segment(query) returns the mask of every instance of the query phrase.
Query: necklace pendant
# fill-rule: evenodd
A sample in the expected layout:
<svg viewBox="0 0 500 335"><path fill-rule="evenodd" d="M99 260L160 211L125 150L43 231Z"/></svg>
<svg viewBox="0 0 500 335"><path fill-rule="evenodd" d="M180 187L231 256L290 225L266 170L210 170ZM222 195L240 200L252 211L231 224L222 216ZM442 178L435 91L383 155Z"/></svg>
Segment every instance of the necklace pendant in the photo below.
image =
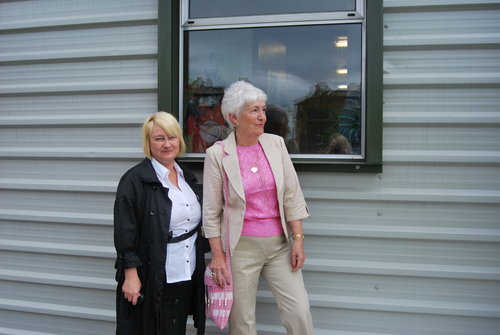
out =
<svg viewBox="0 0 500 335"><path fill-rule="evenodd" d="M250 170L254 173L256 173L258 170L258 168L256 167L252 167Z"/></svg>

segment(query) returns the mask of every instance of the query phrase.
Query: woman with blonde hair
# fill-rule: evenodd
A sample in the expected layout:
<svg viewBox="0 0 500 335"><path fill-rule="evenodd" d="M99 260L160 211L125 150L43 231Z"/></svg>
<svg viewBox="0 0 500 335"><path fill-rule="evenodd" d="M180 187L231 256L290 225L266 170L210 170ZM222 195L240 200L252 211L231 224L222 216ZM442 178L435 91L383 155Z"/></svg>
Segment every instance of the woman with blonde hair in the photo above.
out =
<svg viewBox="0 0 500 335"><path fill-rule="evenodd" d="M203 274L205 266L204 252L208 251L208 242L201 234L201 205L202 189L195 176L187 167L177 162L176 158L184 152L185 145L179 124L173 116L165 112L158 112L146 119L142 127L143 147L146 158L123 175L118 186L114 208L114 242L117 253L116 266L117 272L116 279L118 283L116 300L117 322L116 335L185 335L188 314L193 314L194 325L198 330L197 334L204 334L205 322Z"/></svg>

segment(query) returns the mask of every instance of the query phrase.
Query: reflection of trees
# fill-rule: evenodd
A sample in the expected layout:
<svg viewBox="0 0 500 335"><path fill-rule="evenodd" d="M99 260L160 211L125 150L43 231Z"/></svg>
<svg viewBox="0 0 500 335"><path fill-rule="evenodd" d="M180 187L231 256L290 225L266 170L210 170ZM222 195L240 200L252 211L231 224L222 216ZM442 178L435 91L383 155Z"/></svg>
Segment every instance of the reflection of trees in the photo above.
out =
<svg viewBox="0 0 500 335"><path fill-rule="evenodd" d="M296 140L302 153L323 153L328 144L329 139L333 133L338 132L338 125L339 119L344 103L345 95L345 91L333 91L324 83L317 83L314 90L308 97L297 103Z"/></svg>
<svg viewBox="0 0 500 335"><path fill-rule="evenodd" d="M203 152L216 141L223 138L226 131L225 122L220 109L222 99L224 92L224 87L213 86L211 82L202 78L198 78L187 85L187 99L186 112L184 116L184 134L188 152L201 153Z"/></svg>

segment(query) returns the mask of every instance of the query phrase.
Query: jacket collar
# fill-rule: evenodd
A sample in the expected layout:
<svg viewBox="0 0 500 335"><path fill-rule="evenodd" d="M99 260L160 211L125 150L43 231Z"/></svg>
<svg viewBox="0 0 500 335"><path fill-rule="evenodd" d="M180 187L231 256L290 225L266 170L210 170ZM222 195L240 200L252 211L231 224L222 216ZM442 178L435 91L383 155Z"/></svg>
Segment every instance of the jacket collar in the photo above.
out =
<svg viewBox="0 0 500 335"><path fill-rule="evenodd" d="M139 168L140 176L144 183L157 183L161 184L158 178L155 170L151 162L148 158L144 158L142 162L138 164ZM196 181L196 177L190 170L185 168L183 164L176 161L179 166L179 168L183 171L183 175L186 181L190 183Z"/></svg>
<svg viewBox="0 0 500 335"><path fill-rule="evenodd" d="M142 162L138 164L140 176L141 178L144 183L159 183L161 184L157 177L156 173L153 166L151 162L148 158L144 158Z"/></svg>

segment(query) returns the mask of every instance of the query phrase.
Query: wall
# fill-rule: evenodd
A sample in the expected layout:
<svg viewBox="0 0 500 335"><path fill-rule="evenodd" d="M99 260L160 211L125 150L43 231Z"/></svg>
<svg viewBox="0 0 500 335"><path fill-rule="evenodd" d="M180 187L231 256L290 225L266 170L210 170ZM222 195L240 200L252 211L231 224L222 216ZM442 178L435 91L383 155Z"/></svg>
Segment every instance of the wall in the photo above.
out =
<svg viewBox="0 0 500 335"><path fill-rule="evenodd" d="M101 1L46 0L42 1L0 1L0 299L0 334L112 334L114 330L114 250L112 240L112 205L118 177L142 156L138 126L147 115L156 111L157 0L133 1L111 0Z"/></svg>
<svg viewBox="0 0 500 335"><path fill-rule="evenodd" d="M308 258L304 270L317 334L355 335L406 334L497 334L500 327L500 129L500 1L386 0L384 4L384 168L382 174L303 173L299 176L313 216L304 223ZM142 157L138 128L145 116L156 111L157 1L102 1L46 0L42 1L0 1L0 334L112 334L114 329L114 283L111 210L118 177ZM259 334L284 334L269 290L262 284L258 299ZM223 333L209 325L209 334Z"/></svg>

